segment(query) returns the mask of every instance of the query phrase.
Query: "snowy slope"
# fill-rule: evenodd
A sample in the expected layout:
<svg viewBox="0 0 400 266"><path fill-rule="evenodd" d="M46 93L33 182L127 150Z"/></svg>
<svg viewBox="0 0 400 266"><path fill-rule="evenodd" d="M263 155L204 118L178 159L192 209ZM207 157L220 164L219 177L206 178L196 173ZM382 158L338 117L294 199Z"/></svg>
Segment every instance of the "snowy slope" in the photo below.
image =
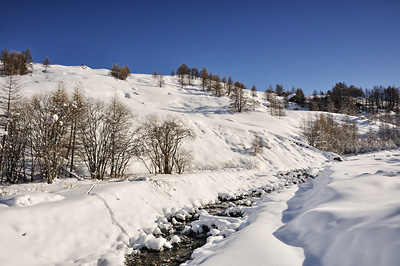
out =
<svg viewBox="0 0 400 266"><path fill-rule="evenodd" d="M108 76L108 70L96 70L85 67L72 67L53 65L45 74L41 65L35 65L33 73L19 78L26 96L55 90L60 80L72 91L75 85L83 87L87 96L99 98L106 101L116 94L135 111L139 120L148 114L171 115L184 119L195 130L196 138L186 146L193 151L194 161L191 171L183 175L149 176L141 163L134 163L129 171L135 174L126 180L95 182L90 180L80 181L73 179L57 180L52 184L24 184L1 187L0 210L0 265L123 265L124 255L132 252L132 244L141 236L152 232L157 228L158 218L184 208L194 208L215 201L220 193L234 195L261 187L280 189L265 196L254 206L248 208L248 216L237 232L222 240L216 241L196 250L189 265L270 265L309 265L398 265L398 238L399 209L397 189L399 189L396 151L380 153L375 159L372 155L353 157L344 163L334 164L314 181L304 185L285 188L286 181L276 172L297 169L311 169L315 174L331 164L331 155L317 150L303 143L300 131L300 121L309 114L305 111L287 111L288 115L282 119L270 116L262 104L254 111L241 114L229 113L227 98L218 98L201 91L197 85L180 88L177 77L165 77L166 85L159 89L151 75L134 74L124 82ZM249 149L255 134L260 136L267 145L259 155L253 157ZM370 252L371 263L356 258L366 249ZM349 237L353 241L346 247ZM379 242L373 247L374 238ZM346 254L341 258L338 254Z"/></svg>
<svg viewBox="0 0 400 266"><path fill-rule="evenodd" d="M400 192L400 152L396 150L348 157L348 161L338 164L334 164L327 169L316 179L311 182L301 185L295 197L288 201L288 208L283 215L283 221L287 224L276 232L276 236L288 244L303 247L306 258L303 265L307 266L318 265L324 265L328 266L339 265L347 266L356 265L372 266L377 265L385 266L400 265Z"/></svg>
<svg viewBox="0 0 400 266"><path fill-rule="evenodd" d="M200 80L195 81L195 85L181 88L177 77L165 76L165 86L159 88L151 75L133 74L125 81L118 80L108 75L109 70L101 69L96 70L81 66L71 67L54 65L44 73L41 65L35 64L33 73L19 78L24 87L24 95L29 96L55 90L61 80L72 93L74 87L79 86L83 88L87 96L101 99L106 101L116 94L125 103L133 109L140 119L147 115L156 113L161 116L170 115L181 118L186 121L196 134L196 138L193 142L189 143L187 149L195 151L193 170L218 170L228 168L240 168L251 169L255 168L266 169L275 168L281 170L288 170L296 168L307 168L311 162L321 165L320 162L325 162L325 155L297 145L300 134L300 120L305 117L307 112L288 111L289 115L283 119L271 117L265 107L261 106L253 112L239 114L229 112L229 99L226 97L218 98L200 90ZM264 149L262 154L256 159L251 156L250 147L255 135L259 135L270 149ZM131 171L140 172L146 172L141 164L136 164ZM257 99L262 102L262 92ZM281 156L285 157L284 162Z"/></svg>
<svg viewBox="0 0 400 266"><path fill-rule="evenodd" d="M131 245L145 230L149 233L156 228L155 218L183 207L191 207L213 202L220 193L236 194L260 186L281 187L286 182L275 175L278 171L312 168L318 170L331 161L328 155L309 147L300 141L299 116L294 111L287 118L278 119L267 114L265 107L261 106L254 112L236 114L229 112L229 98L218 98L199 90L199 84L180 88L177 77L165 77L166 85L159 89L151 75L132 74L125 82L108 76L108 70L95 70L85 67L70 67L54 65L45 73L40 65L35 65L33 73L19 78L25 96L53 91L61 80L71 92L75 86L83 87L86 95L107 101L116 94L138 115L138 120L149 114L170 115L182 118L195 131L196 137L187 148L192 150L194 158L192 173L179 176L162 176L140 179L133 178L120 182L95 184L90 181L58 180L53 184L22 184L2 188L4 196L0 197L0 245L7 248L0 249L0 260L2 265L45 265L96 264L98 260L117 265L122 263L124 254L132 252ZM259 135L267 145L259 156L253 157L249 149L255 134ZM138 176L147 171L140 163L133 163L131 170ZM16 254L21 250L25 251L23 256L9 255Z"/></svg>

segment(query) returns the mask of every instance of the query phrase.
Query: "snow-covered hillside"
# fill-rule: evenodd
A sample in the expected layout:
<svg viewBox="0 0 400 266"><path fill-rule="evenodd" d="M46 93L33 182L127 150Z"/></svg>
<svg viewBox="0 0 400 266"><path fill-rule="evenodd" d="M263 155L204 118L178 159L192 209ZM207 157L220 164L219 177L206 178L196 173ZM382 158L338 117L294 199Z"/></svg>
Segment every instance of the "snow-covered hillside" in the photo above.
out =
<svg viewBox="0 0 400 266"><path fill-rule="evenodd" d="M391 230L399 230L399 204L392 200L397 195L399 174L394 168L398 163L395 151L379 153L377 159L370 155L355 157L344 163L334 164L319 177L306 185L286 187L287 179L278 173L302 168L315 174L330 166L334 155L322 152L305 144L301 135L300 122L309 112L289 110L283 120L270 116L266 106L260 104L255 111L243 113L230 113L229 98L219 98L202 91L197 80L193 86L180 87L177 77L165 77L166 84L160 89L151 75L133 74L124 82L108 76L108 70L94 70L87 67L70 67L54 65L44 73L41 65L35 65L33 73L19 78L25 96L55 90L61 80L71 92L75 86L83 86L86 95L108 101L115 95L134 110L139 120L149 114L164 116L171 115L185 120L197 136L186 145L193 155L192 169L183 175L149 175L139 161L133 163L130 170L131 176L123 180L99 181L67 179L57 180L52 185L41 183L1 186L0 208L0 265L122 265L126 254L132 253L132 246L139 238L157 231L165 216L184 210L191 210L216 201L219 195L236 195L260 188L277 191L265 195L253 206L247 208L245 216L235 232L226 237L216 236L205 246L195 251L193 258L187 265L256 265L278 265L356 265L356 259L364 248L379 257L384 248L386 259L363 261L359 265L391 265L400 258L394 251L398 245ZM258 155L253 156L250 147L255 135L261 138L265 146ZM374 236L379 236L379 246L373 249L371 242L366 241L370 230L375 230ZM351 263L337 263L334 253L344 252ZM389 195L382 198L376 192L371 200L364 194L373 192L374 187ZM349 236L356 238L346 250L343 246ZM363 164L372 162L374 166L366 169ZM351 229L357 229L354 235L346 233ZM338 235L343 235L339 242L335 242ZM385 224L376 229L379 221ZM262 103L262 92L257 98ZM373 212L375 219L367 218ZM386 210L378 212L383 205Z"/></svg>
<svg viewBox="0 0 400 266"><path fill-rule="evenodd" d="M71 92L77 86L83 87L86 95L106 101L116 95L125 103L132 108L139 119L151 114L162 116L170 115L181 118L193 129L196 135L195 140L189 143L187 148L193 151L194 158L193 170L217 170L229 168L241 168L250 169L254 168L267 169L274 168L282 170L287 170L319 165L326 160L325 156L315 150L305 148L299 145L300 133L300 120L306 116L304 112L289 111L289 116L284 119L280 119L270 116L264 106L260 105L256 111L238 114L229 111L229 100L226 96L219 98L200 90L200 80L194 81L195 85L181 88L178 77L165 76L165 84L161 89L151 75L133 74L125 81L119 80L108 75L109 71L105 69L96 70L81 66L73 67L54 65L44 73L41 65L35 65L32 74L20 77L20 82L23 86L24 95L28 97L37 93L42 93L57 90L58 82L62 81ZM265 148L258 158L252 158L250 148L255 135L259 136L268 148ZM146 172L141 164L135 164L132 170L136 172ZM258 101L263 102L263 96L260 91Z"/></svg>

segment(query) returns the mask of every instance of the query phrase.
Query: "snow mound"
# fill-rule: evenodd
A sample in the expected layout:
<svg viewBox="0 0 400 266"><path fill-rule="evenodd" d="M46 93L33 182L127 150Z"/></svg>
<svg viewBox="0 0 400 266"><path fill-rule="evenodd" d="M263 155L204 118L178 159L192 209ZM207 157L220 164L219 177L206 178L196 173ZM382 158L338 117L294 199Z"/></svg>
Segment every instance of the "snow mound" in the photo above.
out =
<svg viewBox="0 0 400 266"><path fill-rule="evenodd" d="M48 193L33 192L29 194L13 196L3 197L0 200L0 204L2 204L6 205L10 207L23 207L36 205L48 202L53 202L60 201L66 198L62 196L63 195Z"/></svg>
<svg viewBox="0 0 400 266"><path fill-rule="evenodd" d="M303 247L306 257L303 265L317 265L332 266L337 265L348 266L355 265L372 266L377 265L384 266L399 265L400 261L400 210L399 199L400 179L397 173L400 166L400 161L389 154L394 151L384 151L374 155L368 154L351 157L345 162L333 165L316 179L309 183L300 185L300 189L288 203L288 208L284 213L283 220L287 224L276 232L276 236L287 244Z"/></svg>

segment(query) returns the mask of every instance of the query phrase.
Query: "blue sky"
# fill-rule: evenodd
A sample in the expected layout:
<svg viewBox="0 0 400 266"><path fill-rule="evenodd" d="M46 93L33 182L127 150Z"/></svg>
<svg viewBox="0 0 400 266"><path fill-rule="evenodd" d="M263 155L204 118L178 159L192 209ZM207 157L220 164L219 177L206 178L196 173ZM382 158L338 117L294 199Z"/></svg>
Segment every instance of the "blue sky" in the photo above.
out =
<svg viewBox="0 0 400 266"><path fill-rule="evenodd" d="M47 55L53 64L74 65L85 64L93 68L110 68L112 64L129 65L132 72L152 74L154 70L167 74L184 63L191 67L196 66L200 69L204 66L211 72L229 76L244 83L249 89L254 83L261 91L280 82L287 89L300 87L309 95L314 89L326 91L339 82L370 88L376 85L400 85L400 0L359 1L297 0L265 1L225 1L221 0L207 1L162 0L158 1L100 1L80 0L34 1L0 0L1 22L0 49L6 47L10 50L23 50L30 47L35 62L42 62Z"/></svg>

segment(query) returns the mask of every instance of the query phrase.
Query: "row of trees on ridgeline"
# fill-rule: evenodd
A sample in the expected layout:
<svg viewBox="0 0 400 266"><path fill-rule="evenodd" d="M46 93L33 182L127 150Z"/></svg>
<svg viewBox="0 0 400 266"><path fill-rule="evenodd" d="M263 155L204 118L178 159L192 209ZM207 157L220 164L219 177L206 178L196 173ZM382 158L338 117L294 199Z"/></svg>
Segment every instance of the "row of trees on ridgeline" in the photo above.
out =
<svg viewBox="0 0 400 266"><path fill-rule="evenodd" d="M1 53L0 58L1 64L0 69L0 73L4 75L24 75L28 74L31 70L33 66L33 59L29 47L24 51L20 52L14 51L9 52L7 48L4 48Z"/></svg>
<svg viewBox="0 0 400 266"><path fill-rule="evenodd" d="M385 87L383 86L375 86L371 89L366 89L364 90L353 85L349 86L342 82L336 84L333 88L325 93L321 91L319 95L315 90L310 100L310 109L315 110L347 114L350 115L356 115L361 112L364 112L374 114L378 113L380 110L384 110L388 112L393 111L397 113L399 112L399 88L392 86Z"/></svg>
<svg viewBox="0 0 400 266"><path fill-rule="evenodd" d="M0 88L0 100L1 114L0 125L1 129L0 142L0 182L16 183L20 181L35 181L37 176L51 184L55 178L66 177L78 177L80 165L86 165L90 177L94 179L102 179L106 176L117 178L123 177L130 162L135 158L143 161L150 172L165 174L169 174L173 172L182 173L190 162L190 153L181 147L186 140L194 137L194 133L182 120L171 117L160 118L155 115L144 118L142 122L138 122L138 118L134 115L129 107L124 104L115 96L108 103L84 96L82 87L76 87L72 94L68 93L64 84L60 82L56 91L46 94L39 94L27 99L21 96L21 88L15 76L10 76Z"/></svg>
<svg viewBox="0 0 400 266"><path fill-rule="evenodd" d="M24 51L19 52L12 50L10 54L7 48L4 48L0 55L0 74L8 76L15 75L25 75L31 72L33 67L33 58L30 49L28 48ZM45 72L49 68L51 64L50 60L47 55L43 62L43 67L45 68Z"/></svg>

